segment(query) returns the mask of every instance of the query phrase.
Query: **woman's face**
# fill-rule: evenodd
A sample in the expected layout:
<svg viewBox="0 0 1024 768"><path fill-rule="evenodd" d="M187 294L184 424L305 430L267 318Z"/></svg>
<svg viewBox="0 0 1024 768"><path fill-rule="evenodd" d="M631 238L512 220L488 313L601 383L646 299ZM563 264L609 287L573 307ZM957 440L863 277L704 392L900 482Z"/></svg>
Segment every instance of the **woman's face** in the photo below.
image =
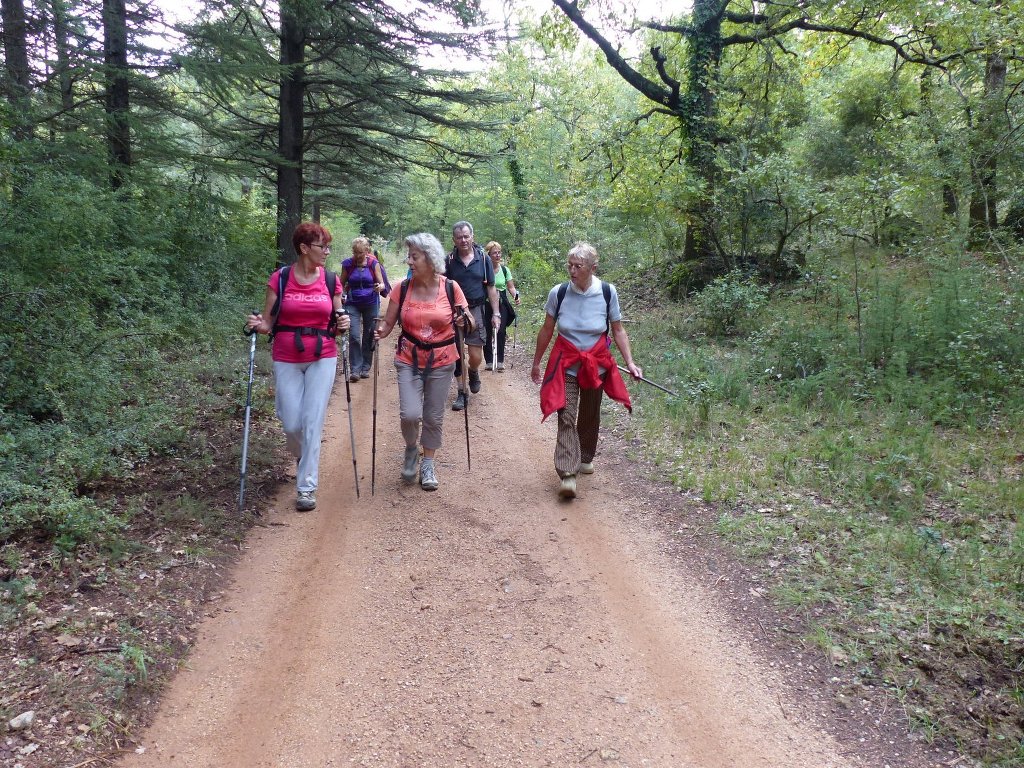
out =
<svg viewBox="0 0 1024 768"><path fill-rule="evenodd" d="M488 254L492 262L493 266L497 267L500 263L502 258L502 250L500 246L491 249Z"/></svg>
<svg viewBox="0 0 1024 768"><path fill-rule="evenodd" d="M573 256L568 259L568 272L570 279L577 288L584 289L589 287L594 269L594 265L590 264L585 258L578 256Z"/></svg>
<svg viewBox="0 0 1024 768"><path fill-rule="evenodd" d="M301 247L302 253L314 266L325 267L327 259L330 253L330 240L327 238L322 238L311 244L303 244Z"/></svg>
<svg viewBox="0 0 1024 768"><path fill-rule="evenodd" d="M434 271L433 265L425 252L413 246L408 246L406 262L416 276L425 277L432 275Z"/></svg>
<svg viewBox="0 0 1024 768"><path fill-rule="evenodd" d="M364 263L366 259L369 254L369 250L362 249L355 246L352 251L353 259L356 264L360 264Z"/></svg>

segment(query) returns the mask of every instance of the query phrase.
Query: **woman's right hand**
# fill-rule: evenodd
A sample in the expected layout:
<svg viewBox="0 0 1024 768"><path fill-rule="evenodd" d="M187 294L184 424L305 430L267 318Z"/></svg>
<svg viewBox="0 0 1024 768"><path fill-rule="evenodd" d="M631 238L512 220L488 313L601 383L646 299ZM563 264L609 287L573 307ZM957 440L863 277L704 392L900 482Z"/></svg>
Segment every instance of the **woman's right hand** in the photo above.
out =
<svg viewBox="0 0 1024 768"><path fill-rule="evenodd" d="M259 313L254 314L250 314L247 316L246 327L251 331L258 333L265 333L269 332L264 327L263 316Z"/></svg>

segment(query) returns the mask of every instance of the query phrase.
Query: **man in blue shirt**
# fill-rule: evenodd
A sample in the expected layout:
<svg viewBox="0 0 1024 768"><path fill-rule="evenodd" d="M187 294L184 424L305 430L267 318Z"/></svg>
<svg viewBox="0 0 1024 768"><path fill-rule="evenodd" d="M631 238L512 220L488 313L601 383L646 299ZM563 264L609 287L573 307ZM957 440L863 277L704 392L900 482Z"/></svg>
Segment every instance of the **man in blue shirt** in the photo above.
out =
<svg viewBox="0 0 1024 768"><path fill-rule="evenodd" d="M466 336L469 367L468 374L470 393L478 393L481 385L479 370L482 362L486 333L483 323L483 307L485 302L489 302L493 311L492 325L496 333L500 328L501 320L492 262L479 245L475 244L473 227L468 221L459 221L453 227L454 250L450 253L446 261L446 277L458 283L466 298L475 321L474 330ZM458 411L465 408L469 395L461 388L461 362L456 365L455 378L460 388L451 409Z"/></svg>

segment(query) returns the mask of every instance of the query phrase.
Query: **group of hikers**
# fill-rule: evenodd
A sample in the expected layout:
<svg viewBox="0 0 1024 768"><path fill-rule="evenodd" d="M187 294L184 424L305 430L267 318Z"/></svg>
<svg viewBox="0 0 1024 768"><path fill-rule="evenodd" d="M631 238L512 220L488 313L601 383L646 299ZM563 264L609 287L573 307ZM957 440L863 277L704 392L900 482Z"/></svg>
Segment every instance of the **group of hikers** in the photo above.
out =
<svg viewBox="0 0 1024 768"><path fill-rule="evenodd" d="M452 380L458 383L452 410L464 410L481 388L480 367L503 372L508 328L521 299L498 242L476 245L472 224L463 220L452 226L453 248L447 255L440 241L431 233L410 234L404 241L409 272L394 293L367 237L352 241L352 257L343 260L340 278L326 269L332 235L319 223L305 222L295 228L292 239L297 261L273 272L268 280L263 312L248 315L247 331L272 335L276 412L284 430L288 450L296 459L296 508L301 511L316 509L321 433L337 367L337 333L348 333L347 385L370 375L376 345L400 326L394 358L399 394L399 420L405 447L401 478L431 492L439 487L435 462ZM603 392L631 409L630 398L609 347L614 340L630 375L639 380L643 373L633 360L615 287L596 277L597 251L588 243L576 243L568 253L568 281L552 287L547 297L545 319L537 338L530 378L539 385L542 419L558 412L558 429L553 463L560 480L558 495L566 500L576 497L576 475L593 473ZM543 377L540 363L558 330ZM380 296L391 296L383 318L378 317Z"/></svg>

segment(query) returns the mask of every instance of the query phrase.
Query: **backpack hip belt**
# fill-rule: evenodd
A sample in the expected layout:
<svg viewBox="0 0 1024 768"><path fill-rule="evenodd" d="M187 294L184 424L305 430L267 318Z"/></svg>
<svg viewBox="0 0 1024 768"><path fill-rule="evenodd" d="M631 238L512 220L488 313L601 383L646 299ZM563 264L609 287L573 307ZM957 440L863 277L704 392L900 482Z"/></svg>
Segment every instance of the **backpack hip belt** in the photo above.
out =
<svg viewBox="0 0 1024 768"><path fill-rule="evenodd" d="M423 376L432 369L435 357L434 351L438 349L456 344L456 339L453 337L449 339L431 343L427 343L420 340L404 329L399 336L408 340L414 345L411 353L414 375L420 375L421 371ZM418 350L428 351L427 359L424 366L420 368Z"/></svg>
<svg viewBox="0 0 1024 768"><path fill-rule="evenodd" d="M305 346L302 340L302 336L316 336L316 344L314 352L315 357L320 358L323 346L323 337L333 337L331 330L311 327L302 327L282 325L276 325L272 328L274 333L281 332L292 332L294 336L295 347L297 352L301 353L305 353Z"/></svg>

